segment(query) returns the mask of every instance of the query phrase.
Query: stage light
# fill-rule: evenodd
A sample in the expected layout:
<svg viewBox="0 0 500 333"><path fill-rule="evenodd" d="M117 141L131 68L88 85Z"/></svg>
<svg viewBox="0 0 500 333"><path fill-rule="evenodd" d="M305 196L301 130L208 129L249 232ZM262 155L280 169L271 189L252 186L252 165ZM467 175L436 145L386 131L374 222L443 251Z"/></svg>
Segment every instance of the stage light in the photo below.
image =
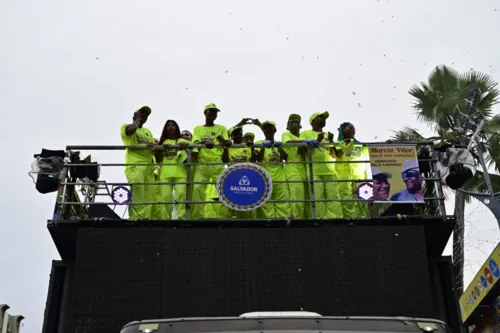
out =
<svg viewBox="0 0 500 333"><path fill-rule="evenodd" d="M111 195L113 202L117 204L122 204L130 202L131 198L131 193L129 189L125 187L121 186L117 187L116 187L112 190Z"/></svg>
<svg viewBox="0 0 500 333"><path fill-rule="evenodd" d="M359 199L364 200L372 200L374 196L373 189L373 185L370 183L361 183L356 190L356 194Z"/></svg>
<svg viewBox="0 0 500 333"><path fill-rule="evenodd" d="M55 192L59 189L61 174L64 168L64 159L66 154L65 151L59 150L52 150L42 149L41 153L33 155L36 159L32 164L31 170L29 173L30 176L36 184L36 188L39 193L44 194Z"/></svg>
<svg viewBox="0 0 500 333"><path fill-rule="evenodd" d="M473 177L476 172L475 161L473 155L467 150L462 148L444 147L439 155L439 159L437 166L441 176L447 186L454 190L458 189Z"/></svg>

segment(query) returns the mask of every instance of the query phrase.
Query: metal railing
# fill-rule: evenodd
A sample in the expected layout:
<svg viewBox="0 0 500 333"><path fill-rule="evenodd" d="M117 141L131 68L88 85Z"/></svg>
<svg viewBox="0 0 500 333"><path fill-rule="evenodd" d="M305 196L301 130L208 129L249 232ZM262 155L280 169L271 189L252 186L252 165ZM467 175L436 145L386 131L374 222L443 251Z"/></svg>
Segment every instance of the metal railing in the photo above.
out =
<svg viewBox="0 0 500 333"><path fill-rule="evenodd" d="M113 188L117 186L124 186L133 188L137 185L148 187L152 192L156 186L182 184L186 185L186 196L181 201L178 197L174 202L164 201L160 199L146 202L129 202L120 205L134 206L147 205L171 205L176 206L185 204L185 215L178 218L190 221L192 206L197 205L223 205L220 201L209 200L199 201L192 201L192 188L197 185L215 185L217 180L207 181L194 181L192 171L198 166L226 166L232 164L223 162L203 163L192 160L192 150L206 147L199 144L192 144L185 148L187 155L185 162L177 164L168 164L169 168L176 165L186 167L186 182L169 182L165 181L145 182L108 182L100 180L96 182L87 178L81 179L71 178L70 168L79 167L89 167L84 163L72 163L66 157L62 176L62 180L56 203L54 220L63 219L87 219L86 212L91 205L101 205L105 204L116 207L118 204L112 201L96 201L96 197L103 196L110 197ZM318 203L338 202L342 204L349 203L357 203L360 216L349 216L349 218L371 218L380 215L390 204L382 202L357 198L355 193L350 193L349 197L342 197L318 199L316 195L316 188L318 183L354 184L371 183L372 179L368 176L363 179L332 179L324 180L314 179L314 166L323 163L341 164L348 163L352 165L361 163L366 165L367 175L371 174L370 167L370 161L367 155L365 160L345 160L337 158L330 161L313 162L313 152L314 148L304 143L282 144L279 148L302 147L307 149L303 161L295 162L277 162L283 163L285 168L289 165L303 165L306 172L304 179L272 181L273 184L288 184L299 183L308 184L308 192L303 199L292 198L285 200L268 200L265 204L288 203L302 203L306 209L311 211L310 216L294 216L295 219L319 219L317 208ZM432 142L428 141L413 142L383 143L378 142L362 143L356 144L361 147L373 145L416 145L420 147L426 147L430 152L430 158L417 160L419 163L426 162L431 164L430 172L421 175L421 179L424 189L424 204L417 204L413 206L419 215L446 215L441 180L437 171L436 156ZM166 148L160 145L156 145L146 148L142 146L94 146L75 145L66 147L68 158L74 151L113 151L129 149L134 150L150 149L154 151L176 148L183 149L176 144ZM99 167L152 166L152 168L160 164L152 163L131 164L121 163L98 163ZM284 217L261 217L255 213L251 219L261 219L268 220L274 218L284 219ZM265 169L266 165L276 165L276 162L255 162ZM234 144L227 149L249 147L245 144ZM338 143L322 143L320 147L338 146ZM261 144L256 144L252 147L257 150L265 147ZM148 219L153 217L144 217Z"/></svg>

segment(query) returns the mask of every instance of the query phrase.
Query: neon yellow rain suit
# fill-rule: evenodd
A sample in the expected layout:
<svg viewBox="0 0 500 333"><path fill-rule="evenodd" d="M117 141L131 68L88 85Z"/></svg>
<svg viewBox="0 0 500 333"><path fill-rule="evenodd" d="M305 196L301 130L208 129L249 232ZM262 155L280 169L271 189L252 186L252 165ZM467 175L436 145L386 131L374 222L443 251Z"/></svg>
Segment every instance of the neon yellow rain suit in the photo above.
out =
<svg viewBox="0 0 500 333"><path fill-rule="evenodd" d="M216 188L215 184L208 184L206 188L206 197L205 201L213 201L218 203L210 203L204 204L204 217L208 219L222 218L220 213L222 209L223 210L225 206L221 203L217 202L219 197ZM216 183L217 179L212 178L208 181Z"/></svg>
<svg viewBox="0 0 500 333"><path fill-rule="evenodd" d="M151 149L147 148L143 149L126 149L125 164L148 164L150 165L125 166L125 173L128 183L144 183L148 182L153 183L154 179L153 166L151 165L153 158ZM145 128L138 128L134 134L127 136L126 131L127 123L121 126L120 134L124 145L129 146L141 146L150 143L154 143L154 138L150 130ZM154 191L151 186L145 185L131 185L132 199L133 203L154 202ZM152 219L152 205L143 205L145 204L133 205L129 205L129 219Z"/></svg>
<svg viewBox="0 0 500 333"><path fill-rule="evenodd" d="M355 162L369 159L367 147L363 147L355 144L354 139L347 145L343 140L336 146L345 154L341 157L337 157L337 161L351 161L354 163L336 163L335 167L340 179L345 180L353 180L352 182L342 182L338 183L340 197L343 199L357 199L356 190L361 183L353 181L358 180L367 179L366 168L370 164ZM364 217L368 216L368 207L366 202L342 202L343 213L345 218L349 218Z"/></svg>
<svg viewBox="0 0 500 333"><path fill-rule="evenodd" d="M315 200L339 199L340 197L337 182L331 182L339 178L333 163L317 163L313 165L314 188ZM325 202L316 202L316 217L322 219L339 218L343 217L341 202L327 201ZM333 161L332 156L331 158L329 147L321 147L312 149L312 162L322 162ZM318 136L321 132L317 132L313 130L304 130L300 136L300 140L317 140ZM309 170L307 166L307 177L309 178ZM305 161L309 161L307 155ZM319 182L322 181L329 181L327 182ZM325 142L327 138L323 140Z"/></svg>
<svg viewBox="0 0 500 333"><path fill-rule="evenodd" d="M163 219L164 218L163 213L164 208L163 205L159 204L155 204L152 208L152 219L159 220ZM161 169L161 165L157 164L155 156L153 154L153 163L155 164L153 167L154 180L155 182L156 183L161 181L160 176ZM159 202L163 201L161 193L162 185L158 184L159 185L154 185L153 192L154 190L154 202Z"/></svg>
<svg viewBox="0 0 500 333"><path fill-rule="evenodd" d="M283 147L283 148L287 154L287 163L285 167L285 173L287 181L293 181L287 184L290 192L290 198L293 200L307 200L310 198L309 189L309 184L306 182L293 182L296 181L303 181L307 180L305 161L304 154L299 153L299 147ZM306 202L290 202L291 209L291 213L294 217L299 219L304 218L311 218L312 216L310 210L310 204ZM287 131L282 136L282 142L285 143L289 141L299 141L300 138ZM302 164L295 163L291 164L288 162L302 162Z"/></svg>
<svg viewBox="0 0 500 333"><path fill-rule="evenodd" d="M162 162L160 177L161 182L165 182L176 183L174 184L163 184L161 187L161 201L168 203L163 206L163 219L168 220L172 219L172 213L173 209L172 202L186 202L186 188L187 170L184 164L187 158L187 151L176 148L164 149L164 154ZM176 204L177 213L177 217L180 221L185 219L185 203L180 204ZM174 140L168 139L161 144L176 145L181 142L190 143L183 139ZM173 194L175 191L175 198Z"/></svg>
<svg viewBox="0 0 500 333"><path fill-rule="evenodd" d="M222 157L223 149L219 147L214 147L213 149L199 148L197 164L194 169L194 182L207 182L211 180L216 181L224 168L224 164L212 164L202 165L205 163L222 163ZM218 144L217 139L219 135L228 140L228 134L225 126L216 124L212 126L206 126L200 125L195 127L193 137L193 143L200 143L209 138L214 144ZM207 184L193 184L193 192L192 201L206 201L207 195L206 193L207 189ZM203 218L205 206L204 204L192 204L190 218L194 220Z"/></svg>
<svg viewBox="0 0 500 333"><path fill-rule="evenodd" d="M272 192L270 200L282 201L283 202L270 203L266 203L258 209L257 215L261 218L279 218L291 216L290 206L288 201L290 198L290 194L287 182L281 183L274 183L277 181L286 181L285 165L280 156L279 148L273 147L271 148L265 148L263 162L272 164L262 164L262 166L268 173L273 183L272 186ZM255 143L260 144L265 141L260 140Z"/></svg>

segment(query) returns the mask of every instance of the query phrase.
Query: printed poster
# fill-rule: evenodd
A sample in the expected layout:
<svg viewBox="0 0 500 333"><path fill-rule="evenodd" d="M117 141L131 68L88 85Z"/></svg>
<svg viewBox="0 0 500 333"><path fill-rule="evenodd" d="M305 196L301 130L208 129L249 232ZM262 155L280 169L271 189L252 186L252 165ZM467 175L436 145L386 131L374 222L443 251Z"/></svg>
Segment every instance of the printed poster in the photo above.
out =
<svg viewBox="0 0 500 333"><path fill-rule="evenodd" d="M370 160L372 177L373 181L373 194L375 202L386 203L424 203L422 180L418 162L416 145L411 145L377 144L377 145L368 145Z"/></svg>

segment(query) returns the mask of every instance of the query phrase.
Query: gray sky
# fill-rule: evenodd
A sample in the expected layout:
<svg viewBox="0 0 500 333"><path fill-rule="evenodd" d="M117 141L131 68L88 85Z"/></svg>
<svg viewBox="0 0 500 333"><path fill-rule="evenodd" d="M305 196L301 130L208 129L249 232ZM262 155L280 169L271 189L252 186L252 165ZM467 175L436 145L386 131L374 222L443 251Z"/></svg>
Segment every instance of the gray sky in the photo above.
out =
<svg viewBox="0 0 500 333"><path fill-rule="evenodd" d="M244 117L275 120L283 132L288 113L298 113L307 118L313 112L328 110L332 113L326 127L335 132L341 122L348 121L355 123L359 140L366 141L386 140L396 128L415 124L427 134L432 132L417 123L410 109L411 99L407 92L411 85L425 80L434 65L447 64L463 72L471 68L490 74L500 80L500 48L496 40L500 25L500 4L497 0L455 1L408 0L306 1L159 1L108 0L62 1L0 1L0 98L3 120L0 124L7 151L0 175L4 190L0 206L4 214L0 226L0 303L10 303L13 313L25 314L25 332L35 332L41 328L51 261L59 257L46 228L46 220L52 216L55 194L39 195L27 174L34 154L42 148L57 149L69 144L121 144L118 127L131 119L133 110L145 103L154 109L147 126L158 137L165 120L175 118L183 128L190 129L203 121L202 109L205 104L214 102L222 109L218 122L230 126ZM468 207L466 284L471 279L499 238L495 219L480 203ZM121 168L103 170L102 180L125 181ZM100 162L122 162L122 152L96 155Z"/></svg>

